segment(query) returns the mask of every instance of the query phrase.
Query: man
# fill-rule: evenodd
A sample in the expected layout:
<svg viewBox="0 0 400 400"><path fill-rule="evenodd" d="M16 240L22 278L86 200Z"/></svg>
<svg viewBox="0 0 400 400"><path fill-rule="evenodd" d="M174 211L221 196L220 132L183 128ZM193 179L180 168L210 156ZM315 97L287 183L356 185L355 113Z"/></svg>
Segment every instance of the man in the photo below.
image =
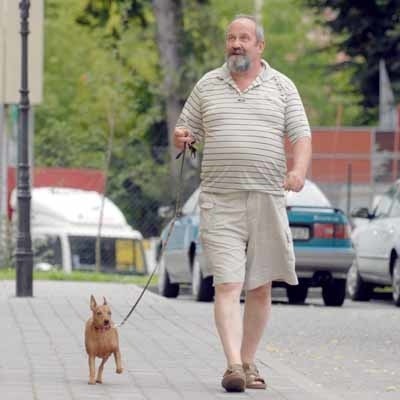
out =
<svg viewBox="0 0 400 400"><path fill-rule="evenodd" d="M308 121L296 87L287 77L270 67L262 58L264 47L264 31L252 16L238 15L229 25L226 34L226 64L208 73L196 84L183 109L174 133L174 145L179 149L195 141L204 143L201 173L200 214L200 234L206 259L213 271L215 291L215 321L227 361L227 368L222 379L222 386L228 391L243 391L247 388L265 389L266 385L255 364L255 354L271 311L271 283L275 280L285 281L289 284L298 284L294 268L294 251L285 206L285 190L300 191L303 187L311 155L311 136ZM286 174L285 139L286 133L293 147L293 168ZM243 286L246 292L243 320L241 316L240 297Z"/></svg>

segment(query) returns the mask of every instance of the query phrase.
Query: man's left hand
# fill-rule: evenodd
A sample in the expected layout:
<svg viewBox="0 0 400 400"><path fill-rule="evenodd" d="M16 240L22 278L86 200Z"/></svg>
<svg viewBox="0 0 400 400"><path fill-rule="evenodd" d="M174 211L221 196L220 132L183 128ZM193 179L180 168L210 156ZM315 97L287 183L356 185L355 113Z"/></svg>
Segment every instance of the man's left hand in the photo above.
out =
<svg viewBox="0 0 400 400"><path fill-rule="evenodd" d="M291 191L298 192L303 188L305 181L305 177L301 174L294 170L288 172L284 181L284 189L288 191Z"/></svg>

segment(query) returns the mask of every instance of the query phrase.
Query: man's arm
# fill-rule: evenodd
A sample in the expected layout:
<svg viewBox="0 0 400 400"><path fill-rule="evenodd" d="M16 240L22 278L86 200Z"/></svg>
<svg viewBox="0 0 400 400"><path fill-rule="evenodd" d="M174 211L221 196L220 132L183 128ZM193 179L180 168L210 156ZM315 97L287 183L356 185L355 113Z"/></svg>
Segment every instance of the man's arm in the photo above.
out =
<svg viewBox="0 0 400 400"><path fill-rule="evenodd" d="M293 151L293 168L288 172L284 181L284 189L298 192L303 188L307 171L311 158L312 151L311 138L311 132L307 116L304 107L297 89L293 82L289 80L286 82L287 86L287 102L285 118L285 130L292 145Z"/></svg>
<svg viewBox="0 0 400 400"><path fill-rule="evenodd" d="M174 145L179 150L183 149L185 143L190 144L201 141L204 134L203 129L201 105L201 92L197 83L188 98L178 119L174 132Z"/></svg>
<svg viewBox="0 0 400 400"><path fill-rule="evenodd" d="M292 169L287 173L284 183L284 189L293 191L298 192L303 188L308 168L311 160L312 150L311 137L305 136L296 140L293 144L293 160L294 160Z"/></svg>

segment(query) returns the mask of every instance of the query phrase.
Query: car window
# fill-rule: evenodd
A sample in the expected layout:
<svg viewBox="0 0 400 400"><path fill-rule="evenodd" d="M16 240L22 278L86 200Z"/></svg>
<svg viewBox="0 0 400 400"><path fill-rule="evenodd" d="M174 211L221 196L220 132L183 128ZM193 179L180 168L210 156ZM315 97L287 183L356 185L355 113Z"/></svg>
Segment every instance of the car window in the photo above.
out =
<svg viewBox="0 0 400 400"><path fill-rule="evenodd" d="M197 188L185 203L182 208L182 213L186 215L191 214L195 212L198 201L199 194L201 189Z"/></svg>
<svg viewBox="0 0 400 400"><path fill-rule="evenodd" d="M62 262L62 257L61 240L59 236L54 235L36 235L33 240L32 244L34 256L35 265L45 263L54 268L61 268Z"/></svg>
<svg viewBox="0 0 400 400"><path fill-rule="evenodd" d="M398 188L398 190L395 196L394 197L392 207L390 211L390 216L393 217L400 217L400 188Z"/></svg>
<svg viewBox="0 0 400 400"><path fill-rule="evenodd" d="M374 212L374 216L377 218L385 217L389 216L390 209L396 192L396 187L392 186L388 191L384 193L378 203Z"/></svg>

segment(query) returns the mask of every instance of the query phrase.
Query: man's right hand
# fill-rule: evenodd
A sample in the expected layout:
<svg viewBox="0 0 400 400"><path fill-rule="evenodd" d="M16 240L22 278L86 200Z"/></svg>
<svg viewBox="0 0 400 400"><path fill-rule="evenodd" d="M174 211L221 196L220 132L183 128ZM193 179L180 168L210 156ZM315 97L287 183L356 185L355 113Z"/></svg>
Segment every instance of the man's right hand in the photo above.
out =
<svg viewBox="0 0 400 400"><path fill-rule="evenodd" d="M187 128L181 127L177 128L175 128L174 133L174 143L175 147L179 150L183 150L185 143L190 144L192 144L195 140L193 136L190 131Z"/></svg>

